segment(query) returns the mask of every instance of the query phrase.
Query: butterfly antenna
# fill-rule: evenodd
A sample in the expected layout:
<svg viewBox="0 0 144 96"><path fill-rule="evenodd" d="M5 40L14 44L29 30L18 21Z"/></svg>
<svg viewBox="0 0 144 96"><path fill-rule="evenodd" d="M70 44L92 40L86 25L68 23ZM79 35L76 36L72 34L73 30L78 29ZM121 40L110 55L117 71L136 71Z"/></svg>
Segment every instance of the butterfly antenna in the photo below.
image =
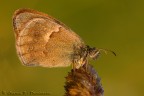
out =
<svg viewBox="0 0 144 96"><path fill-rule="evenodd" d="M111 52L115 57L116 55L117 54L113 51L106 49L99 48L99 49L97 50L102 51L106 54L108 54L108 52Z"/></svg>

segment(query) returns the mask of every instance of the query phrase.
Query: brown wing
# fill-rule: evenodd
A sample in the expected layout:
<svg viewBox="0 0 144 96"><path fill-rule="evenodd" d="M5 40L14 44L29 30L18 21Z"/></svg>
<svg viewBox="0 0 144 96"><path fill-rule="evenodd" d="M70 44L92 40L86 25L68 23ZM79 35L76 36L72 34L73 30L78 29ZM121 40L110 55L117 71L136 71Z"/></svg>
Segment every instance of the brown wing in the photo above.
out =
<svg viewBox="0 0 144 96"><path fill-rule="evenodd" d="M20 59L23 63L24 65L33 66L37 66L37 65L45 67L63 67L68 66L72 63L74 51L74 47L77 46L83 46L83 43L79 36L73 32L67 27L62 23L55 19L43 13L28 9L20 9L16 11L13 17L13 24L15 32L16 42L16 47L18 55Z"/></svg>

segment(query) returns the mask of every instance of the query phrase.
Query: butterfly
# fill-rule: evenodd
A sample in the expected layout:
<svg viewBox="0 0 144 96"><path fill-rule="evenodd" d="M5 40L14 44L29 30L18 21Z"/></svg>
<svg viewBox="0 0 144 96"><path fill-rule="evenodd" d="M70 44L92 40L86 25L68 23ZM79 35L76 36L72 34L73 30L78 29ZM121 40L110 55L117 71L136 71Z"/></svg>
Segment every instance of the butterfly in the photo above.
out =
<svg viewBox="0 0 144 96"><path fill-rule="evenodd" d="M63 23L52 17L44 13L36 11L37 10L27 9L19 9L17 10L16 10L13 16L13 26L15 33L16 50L19 58L22 63L27 66L35 66L50 67L48 68L55 67L66 67L71 65L72 63L72 67L78 69L82 66L88 62L88 57L95 59L99 56L101 50L106 52L106 50L97 48L92 48L86 45L80 36L79 36ZM111 53L115 54L112 50Z"/></svg>

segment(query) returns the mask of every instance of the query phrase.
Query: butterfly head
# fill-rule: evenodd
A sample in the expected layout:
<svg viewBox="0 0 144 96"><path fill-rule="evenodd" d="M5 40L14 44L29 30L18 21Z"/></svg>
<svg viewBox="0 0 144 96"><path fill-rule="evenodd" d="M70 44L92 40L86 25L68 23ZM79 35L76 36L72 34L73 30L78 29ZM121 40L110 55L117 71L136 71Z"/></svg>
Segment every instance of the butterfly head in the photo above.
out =
<svg viewBox="0 0 144 96"><path fill-rule="evenodd" d="M74 66L77 70L78 69L83 66L83 65L88 63L88 59L89 57L93 59L94 60L96 60L99 56L101 53L101 52L105 52L107 55L107 52L110 52L116 56L116 55L113 51L105 49L97 48L94 47L92 48L88 46L84 46L86 47L82 47L78 50L77 50L75 55L74 56Z"/></svg>

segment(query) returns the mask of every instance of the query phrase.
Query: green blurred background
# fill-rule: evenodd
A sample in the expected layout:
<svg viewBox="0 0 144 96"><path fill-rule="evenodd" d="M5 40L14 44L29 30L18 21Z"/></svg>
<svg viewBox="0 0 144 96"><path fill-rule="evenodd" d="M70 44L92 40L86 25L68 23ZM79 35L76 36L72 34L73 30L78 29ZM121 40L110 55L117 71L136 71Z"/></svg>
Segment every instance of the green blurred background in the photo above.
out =
<svg viewBox="0 0 144 96"><path fill-rule="evenodd" d="M101 56L97 61L91 61L91 63L95 68L101 78L104 89L105 90L104 95L107 96L144 96L144 33L144 0L0 0L0 95L2 95L2 91L22 92L24 91L31 92L29 91L40 92L48 92L52 96L62 96L64 93L64 87L65 78L64 78L71 69L71 67L63 68L52 68L30 67L22 66L22 65L17 56L15 46L15 42L14 33L12 25L12 16L15 10L21 8L29 8L37 10L48 14L58 19L64 23L82 37L86 44L97 47L110 49L116 52L117 56L116 57L110 54L107 55L103 54Z"/></svg>

